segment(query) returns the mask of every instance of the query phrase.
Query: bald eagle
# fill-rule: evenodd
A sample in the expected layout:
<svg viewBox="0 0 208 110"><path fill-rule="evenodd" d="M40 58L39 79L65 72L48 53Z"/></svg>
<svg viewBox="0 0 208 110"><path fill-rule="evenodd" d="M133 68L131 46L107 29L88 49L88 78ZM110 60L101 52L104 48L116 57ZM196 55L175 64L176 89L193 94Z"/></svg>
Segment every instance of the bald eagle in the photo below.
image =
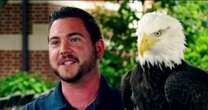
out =
<svg viewBox="0 0 208 110"><path fill-rule="evenodd" d="M186 45L185 37L181 23L175 18L165 14L157 12L146 13L138 22L137 34L138 38L137 39L138 53L137 60L138 62L134 69L130 71L123 76L121 86L124 103L126 110L208 110L208 73L201 69L191 65L184 61L184 52Z"/></svg>

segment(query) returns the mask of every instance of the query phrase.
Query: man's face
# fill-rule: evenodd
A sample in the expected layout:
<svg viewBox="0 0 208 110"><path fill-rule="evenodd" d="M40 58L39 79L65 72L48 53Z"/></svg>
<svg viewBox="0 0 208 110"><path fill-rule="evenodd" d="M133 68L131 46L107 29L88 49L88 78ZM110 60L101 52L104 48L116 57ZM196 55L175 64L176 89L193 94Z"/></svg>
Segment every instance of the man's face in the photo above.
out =
<svg viewBox="0 0 208 110"><path fill-rule="evenodd" d="M78 80L89 72L94 68L96 67L97 57L95 49L95 47L93 47L92 42L90 36L83 23L81 19L73 17L69 17L71 18L65 18L59 19L54 21L49 31L49 57L50 63L56 74L63 80L67 82L74 82Z"/></svg>

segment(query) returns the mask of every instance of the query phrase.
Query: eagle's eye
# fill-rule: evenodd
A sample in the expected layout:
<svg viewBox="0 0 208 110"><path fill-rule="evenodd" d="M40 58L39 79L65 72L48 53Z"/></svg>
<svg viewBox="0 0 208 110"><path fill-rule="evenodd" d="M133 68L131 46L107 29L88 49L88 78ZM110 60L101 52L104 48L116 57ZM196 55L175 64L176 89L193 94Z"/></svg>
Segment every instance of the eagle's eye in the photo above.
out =
<svg viewBox="0 0 208 110"><path fill-rule="evenodd" d="M161 31L156 31L158 32L154 32L153 35L155 37L159 37L161 35Z"/></svg>

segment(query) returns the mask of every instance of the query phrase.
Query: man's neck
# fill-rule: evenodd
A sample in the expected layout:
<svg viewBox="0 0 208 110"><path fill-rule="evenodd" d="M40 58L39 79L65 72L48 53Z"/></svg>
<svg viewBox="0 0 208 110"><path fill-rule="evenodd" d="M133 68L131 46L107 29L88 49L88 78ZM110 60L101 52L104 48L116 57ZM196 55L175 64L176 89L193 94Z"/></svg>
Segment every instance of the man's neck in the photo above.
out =
<svg viewBox="0 0 208 110"><path fill-rule="evenodd" d="M93 102L96 98L98 91L100 83L100 76L99 72L91 72L82 78L79 82L75 83L69 83L62 81L61 80L62 86L62 92L65 98L68 102L71 105L75 108L79 110L83 110Z"/></svg>

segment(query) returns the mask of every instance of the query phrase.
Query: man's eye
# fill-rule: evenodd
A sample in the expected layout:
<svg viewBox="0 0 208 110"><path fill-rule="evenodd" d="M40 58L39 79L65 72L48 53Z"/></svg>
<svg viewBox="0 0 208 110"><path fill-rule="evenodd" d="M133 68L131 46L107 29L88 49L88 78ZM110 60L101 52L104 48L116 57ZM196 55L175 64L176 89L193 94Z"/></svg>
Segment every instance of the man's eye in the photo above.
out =
<svg viewBox="0 0 208 110"><path fill-rule="evenodd" d="M80 42L82 40L78 37L74 37L69 40L72 42Z"/></svg>
<svg viewBox="0 0 208 110"><path fill-rule="evenodd" d="M55 41L50 41L50 45L58 45L59 41L53 40Z"/></svg>

